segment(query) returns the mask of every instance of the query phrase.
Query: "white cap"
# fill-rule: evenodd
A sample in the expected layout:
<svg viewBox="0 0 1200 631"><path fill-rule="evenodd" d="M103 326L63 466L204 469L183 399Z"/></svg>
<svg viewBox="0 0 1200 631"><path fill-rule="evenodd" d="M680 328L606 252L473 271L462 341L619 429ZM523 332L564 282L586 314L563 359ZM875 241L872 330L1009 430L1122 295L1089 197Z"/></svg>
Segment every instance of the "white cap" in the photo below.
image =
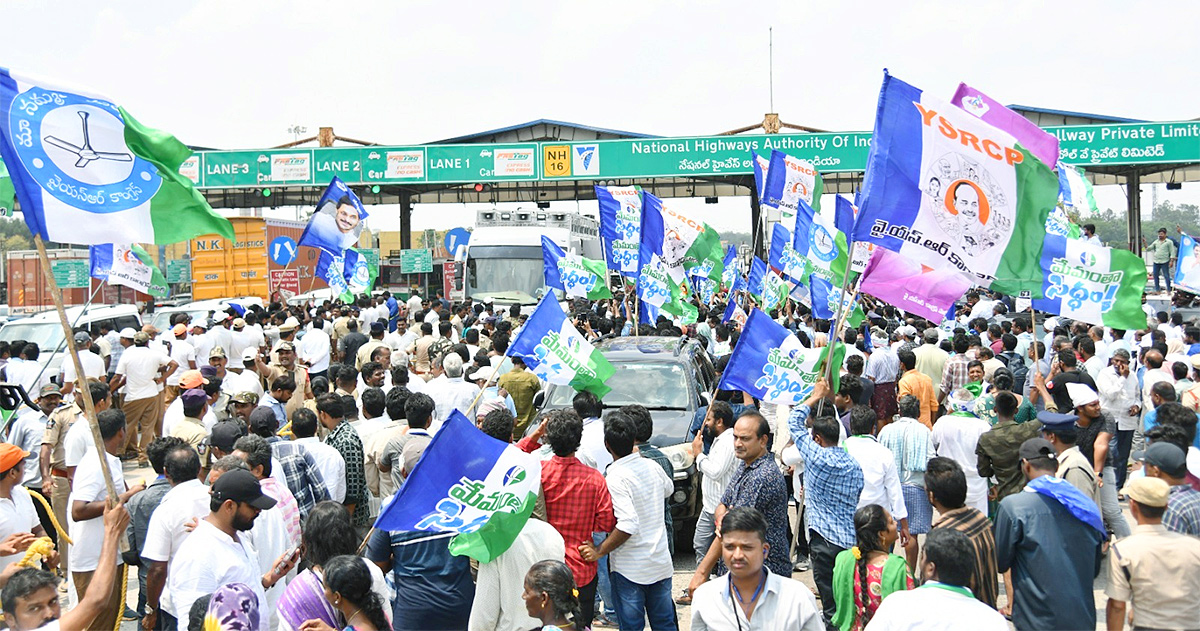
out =
<svg viewBox="0 0 1200 631"><path fill-rule="evenodd" d="M227 312L220 311L215 313L213 317L213 321L217 323L223 322L231 317Z"/></svg>
<svg viewBox="0 0 1200 631"><path fill-rule="evenodd" d="M1049 317L1044 320L1043 325L1044 329L1048 332L1053 331L1058 325L1058 319L1054 317Z"/></svg>
<svg viewBox="0 0 1200 631"><path fill-rule="evenodd" d="M253 347L247 347L242 354L242 358L243 362L248 361L252 361L258 356L258 352L257 348Z"/></svg>
<svg viewBox="0 0 1200 631"><path fill-rule="evenodd" d="M1071 382L1073 383L1066 383L1066 388L1074 406L1078 407L1098 401L1098 395L1093 389L1085 384Z"/></svg>
<svg viewBox="0 0 1200 631"><path fill-rule="evenodd" d="M495 383L498 378L498 372L493 366L485 366L477 369L468 376L468 380L473 382L475 381L487 379L489 383Z"/></svg>
<svg viewBox="0 0 1200 631"><path fill-rule="evenodd" d="M297 318L293 316L289 316L279 328L282 330L295 330L300 328L300 323Z"/></svg>
<svg viewBox="0 0 1200 631"><path fill-rule="evenodd" d="M121 338L132 339L136 336L136 332L133 328L127 327L120 331L119 336Z"/></svg>
<svg viewBox="0 0 1200 631"><path fill-rule="evenodd" d="M204 320L199 318L192 322L191 327L193 329L198 328L204 331L208 329Z"/></svg>

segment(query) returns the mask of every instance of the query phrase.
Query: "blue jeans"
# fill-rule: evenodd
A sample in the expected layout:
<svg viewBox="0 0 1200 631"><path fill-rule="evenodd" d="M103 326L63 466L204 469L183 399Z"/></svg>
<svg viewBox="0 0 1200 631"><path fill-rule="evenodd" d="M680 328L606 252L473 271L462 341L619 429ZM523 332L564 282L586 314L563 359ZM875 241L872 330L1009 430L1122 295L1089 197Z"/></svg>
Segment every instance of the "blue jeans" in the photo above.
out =
<svg viewBox="0 0 1200 631"><path fill-rule="evenodd" d="M1153 263L1153 274L1155 291L1159 291L1160 287L1159 282L1160 273L1165 279L1167 291L1171 291L1172 287L1172 273L1169 267L1169 263Z"/></svg>
<svg viewBox="0 0 1200 631"><path fill-rule="evenodd" d="M617 610L617 620L621 631L643 631L647 617L653 631L677 631L677 622L675 608L671 596L672 577L647 585L637 584L627 579L617 572L611 572L610 577Z"/></svg>
<svg viewBox="0 0 1200 631"><path fill-rule="evenodd" d="M616 616L608 567L608 556L603 556L597 562L597 588L595 593L602 606L597 606L596 610L601 612L611 620ZM593 533L593 542L596 547L600 546L607 537L607 533Z"/></svg>

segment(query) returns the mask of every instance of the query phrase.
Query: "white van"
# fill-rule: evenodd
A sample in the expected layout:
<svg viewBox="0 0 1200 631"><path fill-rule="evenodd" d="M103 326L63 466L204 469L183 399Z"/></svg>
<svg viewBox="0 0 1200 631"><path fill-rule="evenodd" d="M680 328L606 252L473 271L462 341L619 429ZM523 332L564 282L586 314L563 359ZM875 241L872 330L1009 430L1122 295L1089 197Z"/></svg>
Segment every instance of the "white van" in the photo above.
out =
<svg viewBox="0 0 1200 631"><path fill-rule="evenodd" d="M39 348L39 363L48 366L47 370L55 382L59 381L60 372L66 349L60 318L54 309L37 313L30 317L9 323L0 329L0 341L23 340L36 343ZM127 327L140 330L143 323L135 305L93 305L84 312L84 306L66 308L67 320L72 323L73 330L86 329L95 337L99 334L99 325L108 322L116 332ZM14 355L20 350L14 349Z"/></svg>

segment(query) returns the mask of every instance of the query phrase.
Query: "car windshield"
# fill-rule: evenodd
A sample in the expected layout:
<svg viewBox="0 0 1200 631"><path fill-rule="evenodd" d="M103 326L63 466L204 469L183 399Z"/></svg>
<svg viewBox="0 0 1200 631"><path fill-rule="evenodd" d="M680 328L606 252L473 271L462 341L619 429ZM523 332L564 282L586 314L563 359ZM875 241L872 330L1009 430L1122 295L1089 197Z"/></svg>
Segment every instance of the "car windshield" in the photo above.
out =
<svg viewBox="0 0 1200 631"><path fill-rule="evenodd" d="M544 268L540 248L514 247L488 247L472 248L467 264L467 277L466 288L469 295L473 296L480 293L520 291L531 296L539 296L539 290L544 287Z"/></svg>
<svg viewBox="0 0 1200 631"><path fill-rule="evenodd" d="M602 398L605 408L614 408L632 404L639 404L649 409L673 409L686 410L689 406L689 389L684 367L678 363L636 362L612 361L615 373L605 382L612 390ZM549 403L551 407L570 407L575 393L574 389L567 387L555 387L552 392Z"/></svg>
<svg viewBox="0 0 1200 631"><path fill-rule="evenodd" d="M62 328L59 322L42 322L34 323L14 322L6 325L0 329L0 340L4 341L23 340L36 343L40 349L55 349L63 340Z"/></svg>
<svg viewBox="0 0 1200 631"><path fill-rule="evenodd" d="M191 318L193 322L201 318L207 317L209 310L182 310L177 309L173 310L156 312L149 321L156 329L161 331L170 328L170 321L171 317L178 313L187 313Z"/></svg>

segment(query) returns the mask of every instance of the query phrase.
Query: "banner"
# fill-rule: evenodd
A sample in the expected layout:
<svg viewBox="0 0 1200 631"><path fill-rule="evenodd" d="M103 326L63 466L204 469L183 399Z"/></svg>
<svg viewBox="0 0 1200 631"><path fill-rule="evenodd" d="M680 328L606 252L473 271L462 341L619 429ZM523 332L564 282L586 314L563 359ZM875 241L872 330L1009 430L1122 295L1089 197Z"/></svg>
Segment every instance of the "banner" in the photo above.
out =
<svg viewBox="0 0 1200 631"><path fill-rule="evenodd" d="M358 249L351 248L336 256L322 250L315 272L315 276L325 281L336 297L347 303L352 302L356 296L368 294L371 290L378 275L378 266L367 257L362 255Z"/></svg>
<svg viewBox="0 0 1200 631"><path fill-rule="evenodd" d="M1059 162L1057 166L1059 183L1059 201L1065 207L1073 210L1082 218L1098 214L1099 210L1095 201L1091 182L1086 178L1082 169Z"/></svg>
<svg viewBox="0 0 1200 631"><path fill-rule="evenodd" d="M653 254L660 257L666 270L678 284L683 282L685 275L703 275L718 281L721 277L723 256L719 234L705 223L691 219L669 208L662 200L647 192L643 192L643 205L640 256L642 266Z"/></svg>
<svg viewBox="0 0 1200 631"><path fill-rule="evenodd" d="M859 291L905 311L937 323L942 321L947 310L971 288L973 282L967 276L949 268L932 268L920 264L890 250L879 248L874 252L859 282Z"/></svg>
<svg viewBox="0 0 1200 631"><path fill-rule="evenodd" d="M189 148L169 134L142 126L128 112L101 96L78 90L64 89L0 68L0 158L7 166L10 182L30 231L47 241L76 244L143 243L170 244L207 234L217 234L235 241L232 224L213 210L188 179L179 173L180 166L193 154Z"/></svg>
<svg viewBox="0 0 1200 631"><path fill-rule="evenodd" d="M1047 215L1056 203L1058 184L1055 174L1009 134L952 105L944 103L885 73L854 238L875 243L931 267L950 267L975 275L976 283L1013 296L1023 290L1040 292L1043 279L1039 262Z"/></svg>
<svg viewBox="0 0 1200 631"><path fill-rule="evenodd" d="M1071 239L1079 239L1082 234L1081 227L1077 224L1071 222L1065 211L1061 207L1057 206L1049 213L1045 226L1047 234L1060 236Z"/></svg>
<svg viewBox="0 0 1200 631"><path fill-rule="evenodd" d="M1173 284L1184 290L1200 295L1200 251L1195 240L1187 234L1181 234L1180 238L1177 256L1177 263L1174 275Z"/></svg>
<svg viewBox="0 0 1200 631"><path fill-rule="evenodd" d="M818 171L810 162L793 157L773 149L765 183L764 199L767 206L779 209L781 214L780 223L791 232L795 231L800 201L814 209L820 209L820 198L823 191L823 181Z"/></svg>
<svg viewBox="0 0 1200 631"><path fill-rule="evenodd" d="M545 285L563 291L566 296L586 298L592 300L611 298L612 294L606 283L607 270L603 261L596 261L584 258L576 254L567 254L547 236L541 236Z"/></svg>
<svg viewBox="0 0 1200 631"><path fill-rule="evenodd" d="M1034 298L1032 302L1034 308L1091 324L1127 330L1145 329L1148 319L1142 309L1142 300L1147 278L1144 260L1128 251L1093 245L1081 240L1068 239L1053 235L1046 235L1041 261L1045 274L1042 290L1044 298Z"/></svg>
<svg viewBox="0 0 1200 631"><path fill-rule="evenodd" d="M807 266L804 258L793 246L793 239L791 233L781 224L774 224L768 257L769 265L776 270L785 278L794 282L803 283L807 281Z"/></svg>
<svg viewBox="0 0 1200 631"><path fill-rule="evenodd" d="M520 356L531 371L542 380L557 385L569 385L577 390L587 390L601 398L612 389L604 384L614 373L613 367L593 345L584 338L572 324L553 295L546 295L541 301L526 323L517 334L507 352L508 356Z"/></svg>
<svg viewBox="0 0 1200 631"><path fill-rule="evenodd" d="M121 285L157 297L167 297L169 284L148 253L139 245L102 244L89 246L90 276L114 285Z"/></svg>
<svg viewBox="0 0 1200 631"><path fill-rule="evenodd" d="M523 528L537 501L540 485L540 460L509 443L497 440L483 433L456 409L442 425L396 495L382 507L374 527L383 531L420 531L458 533L448 542L451 555L472 557L482 563L488 563L510 548Z"/></svg>
<svg viewBox="0 0 1200 631"><path fill-rule="evenodd" d="M608 268L617 271L623 276L636 277L638 272L642 207L642 188L637 186L594 186L599 204L600 230L605 247L605 256Z"/></svg>
<svg viewBox="0 0 1200 631"><path fill-rule="evenodd" d="M638 278L637 288L639 300L658 308L677 299L676 283L667 271L660 258L656 255L651 255L650 260L642 265Z"/></svg>
<svg viewBox="0 0 1200 631"><path fill-rule="evenodd" d="M362 231L366 228L367 212L358 196L339 178L335 176L317 203L316 209L297 244L317 248L332 255L340 255L343 251L358 245Z"/></svg>
<svg viewBox="0 0 1200 631"><path fill-rule="evenodd" d="M832 388L835 393L839 386L839 375L845 351L844 345L833 340L828 346L815 349L805 349L797 338L762 311L755 308L749 316L718 385L718 389L744 391L763 401L780 405L796 405L804 401L813 391L815 382L820 378L819 370L826 355L832 352L831 360L834 366Z"/></svg>

